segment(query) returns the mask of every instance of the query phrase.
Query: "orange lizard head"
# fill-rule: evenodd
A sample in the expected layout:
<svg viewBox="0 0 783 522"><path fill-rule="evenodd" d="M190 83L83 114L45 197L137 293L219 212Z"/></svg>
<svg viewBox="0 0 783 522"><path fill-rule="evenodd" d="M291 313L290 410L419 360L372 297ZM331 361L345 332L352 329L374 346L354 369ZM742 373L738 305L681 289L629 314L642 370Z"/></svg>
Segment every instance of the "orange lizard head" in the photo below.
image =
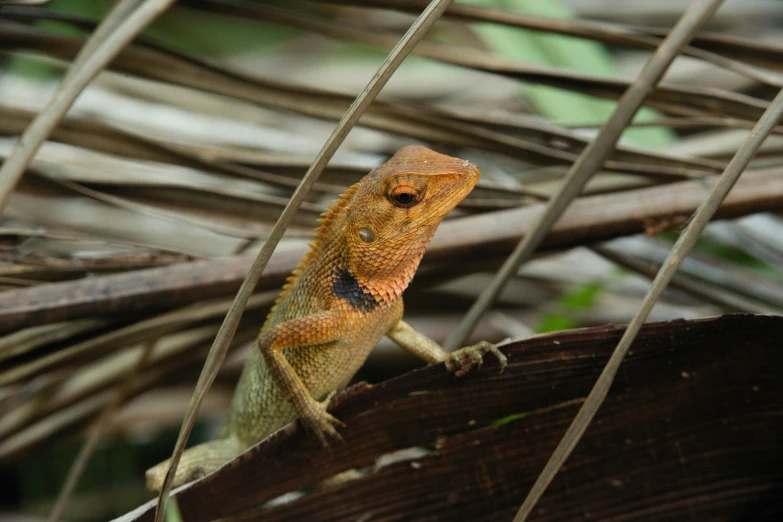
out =
<svg viewBox="0 0 783 522"><path fill-rule="evenodd" d="M420 146L409 146L401 149L385 164L369 173L358 185L347 206L343 237L347 247L349 269L355 277L380 293L393 297L402 292L412 278L425 249L443 218L473 189L480 176L479 168L467 161L443 155Z"/></svg>

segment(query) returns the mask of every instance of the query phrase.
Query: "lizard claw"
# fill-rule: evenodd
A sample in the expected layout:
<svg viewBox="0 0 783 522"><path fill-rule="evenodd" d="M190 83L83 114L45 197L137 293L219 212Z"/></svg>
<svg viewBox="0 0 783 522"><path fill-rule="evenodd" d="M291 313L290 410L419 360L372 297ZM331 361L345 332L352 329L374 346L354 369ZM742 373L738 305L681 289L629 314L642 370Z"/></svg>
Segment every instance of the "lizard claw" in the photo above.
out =
<svg viewBox="0 0 783 522"><path fill-rule="evenodd" d="M337 392L332 390L323 401L309 400L307 406L307 414L301 417L302 423L307 431L315 435L320 441L324 447L329 447L328 437L338 441L344 440L335 427L345 427L344 423L326 411L330 401Z"/></svg>
<svg viewBox="0 0 783 522"><path fill-rule="evenodd" d="M486 341L481 341L474 345L462 348L451 353L446 357L445 362L447 371L454 374L458 377L463 376L475 367L480 368L483 362L484 354L491 353L499 360L501 368L500 371L502 373L507 363L507 358L496 346Z"/></svg>

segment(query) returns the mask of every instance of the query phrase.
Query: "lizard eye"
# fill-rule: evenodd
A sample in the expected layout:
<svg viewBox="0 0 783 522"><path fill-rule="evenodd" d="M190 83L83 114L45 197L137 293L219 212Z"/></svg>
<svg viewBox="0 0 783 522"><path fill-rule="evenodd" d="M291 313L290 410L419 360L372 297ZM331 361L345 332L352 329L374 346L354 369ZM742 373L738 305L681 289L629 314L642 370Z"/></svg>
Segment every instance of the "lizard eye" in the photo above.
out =
<svg viewBox="0 0 783 522"><path fill-rule="evenodd" d="M411 207L417 203L418 196L416 192L412 187L404 186L399 186L392 190L389 196L390 199L393 204L398 207L405 208Z"/></svg>

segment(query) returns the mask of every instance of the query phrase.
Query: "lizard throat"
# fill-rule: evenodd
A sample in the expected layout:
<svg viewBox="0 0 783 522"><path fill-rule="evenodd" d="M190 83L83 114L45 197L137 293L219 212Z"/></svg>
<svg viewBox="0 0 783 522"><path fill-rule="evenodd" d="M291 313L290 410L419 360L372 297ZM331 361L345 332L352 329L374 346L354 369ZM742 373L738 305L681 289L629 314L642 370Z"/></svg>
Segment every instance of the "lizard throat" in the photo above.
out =
<svg viewBox="0 0 783 522"><path fill-rule="evenodd" d="M369 288L359 282L349 270L344 268L336 268L332 285L332 291L335 296L343 300L356 310L365 313L369 312L378 307L381 303Z"/></svg>
<svg viewBox="0 0 783 522"><path fill-rule="evenodd" d="M388 305L400 297L414 276L418 262L401 271L396 277L385 279L367 279L354 275L349 269L340 267L335 268L332 285L332 291L335 296L343 300L356 310L365 313L369 312L380 306Z"/></svg>

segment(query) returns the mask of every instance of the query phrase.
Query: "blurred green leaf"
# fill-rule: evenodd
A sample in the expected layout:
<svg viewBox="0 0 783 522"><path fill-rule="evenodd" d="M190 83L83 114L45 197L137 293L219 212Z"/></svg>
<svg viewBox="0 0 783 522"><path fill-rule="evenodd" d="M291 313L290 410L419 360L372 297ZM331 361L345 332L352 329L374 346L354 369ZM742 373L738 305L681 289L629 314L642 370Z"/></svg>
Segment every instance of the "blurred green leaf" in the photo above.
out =
<svg viewBox="0 0 783 522"><path fill-rule="evenodd" d="M488 47L499 55L524 62L558 66L580 72L611 78L618 78L611 53L600 43L572 37L524 30L495 24L481 23L473 25L475 31ZM525 92L530 101L541 114L562 125L576 125L593 124L607 120L616 105L614 101L598 99L594 97L540 85L526 85ZM497 7L519 12L556 18L573 18L573 12L559 0L543 1L531 0L461 0L466 3L490 7ZM648 148L660 147L673 141L675 134L667 128L638 128L627 130L622 137L628 144ZM659 116L656 111L642 108L637 115L638 121L647 121Z"/></svg>
<svg viewBox="0 0 783 522"><path fill-rule="evenodd" d="M536 332L541 333L564 330L575 328L578 326L577 322L567 315L559 313L546 313L535 328Z"/></svg>
<svg viewBox="0 0 783 522"><path fill-rule="evenodd" d="M509 423L523 418L528 416L532 412L524 412L522 413L512 414L504 417L497 420L492 423L494 425L504 425Z"/></svg>
<svg viewBox="0 0 783 522"><path fill-rule="evenodd" d="M701 238L693 249L697 252L700 252L751 270L764 277L776 278L780 276L773 267L744 250L739 248L706 238Z"/></svg>
<svg viewBox="0 0 783 522"><path fill-rule="evenodd" d="M560 297L559 301L562 305L573 308L589 308L594 305L598 296L603 288L603 286L597 283L590 283L581 285L572 290L565 293Z"/></svg>

